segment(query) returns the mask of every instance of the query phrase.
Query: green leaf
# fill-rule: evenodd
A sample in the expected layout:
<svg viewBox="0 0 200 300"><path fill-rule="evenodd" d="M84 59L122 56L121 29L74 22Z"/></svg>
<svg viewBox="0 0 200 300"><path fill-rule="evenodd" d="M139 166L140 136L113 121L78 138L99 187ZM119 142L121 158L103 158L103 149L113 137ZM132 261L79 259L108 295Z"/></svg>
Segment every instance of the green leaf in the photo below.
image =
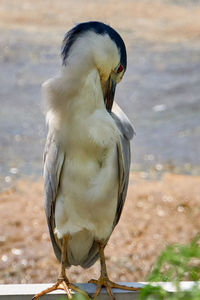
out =
<svg viewBox="0 0 200 300"><path fill-rule="evenodd" d="M194 285L190 291L181 291L180 285L180 281L187 280L198 281L200 277L200 235L198 235L187 245L182 245L176 244L167 246L165 250L161 253L152 269L151 273L147 276L147 280L151 282L164 281L171 281L176 286L177 292L172 294L168 293L159 286L146 285L141 291L139 295L139 300L152 300L156 299L161 300L189 300L200 300L200 290L197 284Z"/></svg>

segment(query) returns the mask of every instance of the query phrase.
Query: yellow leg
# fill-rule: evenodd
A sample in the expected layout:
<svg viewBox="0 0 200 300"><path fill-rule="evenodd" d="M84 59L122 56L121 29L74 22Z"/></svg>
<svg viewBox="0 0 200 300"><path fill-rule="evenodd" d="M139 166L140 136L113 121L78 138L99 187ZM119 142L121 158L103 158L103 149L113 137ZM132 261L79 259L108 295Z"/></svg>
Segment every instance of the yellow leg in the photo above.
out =
<svg viewBox="0 0 200 300"><path fill-rule="evenodd" d="M46 289L35 295L32 299L33 300L35 300L44 295L53 291L58 290L64 290L66 293L68 297L68 299L72 299L71 289L72 290L73 290L84 295L88 300L89 298L88 294L74 285L70 283L66 275L65 269L66 263L66 255L68 239L68 236L65 236L62 241L62 245L61 262L61 267L58 279L56 283L51 287Z"/></svg>
<svg viewBox="0 0 200 300"><path fill-rule="evenodd" d="M93 279L88 282L91 283L98 285L93 299L95 300L99 294L103 286L106 287L107 292L110 297L111 300L114 300L115 298L112 292L112 288L116 288L125 290L136 291L140 290L140 288L129 287L124 285L120 285L109 280L106 267L104 252L104 248L100 242L99 245L99 252L101 268L101 274L98 280L95 280Z"/></svg>

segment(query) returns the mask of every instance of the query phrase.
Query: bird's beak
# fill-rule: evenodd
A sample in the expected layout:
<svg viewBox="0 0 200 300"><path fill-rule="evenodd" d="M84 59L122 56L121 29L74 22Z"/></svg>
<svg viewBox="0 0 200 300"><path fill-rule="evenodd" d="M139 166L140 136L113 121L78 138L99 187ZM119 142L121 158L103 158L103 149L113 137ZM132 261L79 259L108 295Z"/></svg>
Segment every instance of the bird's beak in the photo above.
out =
<svg viewBox="0 0 200 300"><path fill-rule="evenodd" d="M116 82L114 78L113 79L111 75L110 75L105 85L104 96L104 101L106 108L108 112L111 112L112 107L114 99L115 92L116 86Z"/></svg>

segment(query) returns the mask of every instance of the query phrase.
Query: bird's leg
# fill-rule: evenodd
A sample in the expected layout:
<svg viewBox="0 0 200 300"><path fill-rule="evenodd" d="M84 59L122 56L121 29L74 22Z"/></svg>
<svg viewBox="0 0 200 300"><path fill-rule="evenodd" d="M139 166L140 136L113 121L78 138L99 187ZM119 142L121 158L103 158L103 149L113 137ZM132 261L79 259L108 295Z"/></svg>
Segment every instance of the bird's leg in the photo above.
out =
<svg viewBox="0 0 200 300"><path fill-rule="evenodd" d="M105 260L104 251L104 247L100 242L99 245L99 251L101 270L101 274L98 280L95 280L93 279L88 282L91 283L98 285L94 296L94 300L96 299L100 292L102 287L104 286L106 289L111 300L114 300L115 298L112 292L112 288L116 288L125 290L136 291L140 290L140 288L129 287L127 286L118 284L111 281L110 280L108 277Z"/></svg>
<svg viewBox="0 0 200 300"><path fill-rule="evenodd" d="M87 293L80 289L76 286L70 283L66 275L65 269L66 265L66 254L67 250L68 236L66 235L62 240L61 262L61 266L57 282L52 286L42 291L34 296L32 300L35 300L44 295L53 291L58 290L64 290L66 293L69 299L72 299L71 290L73 290L79 293L80 293L86 297L86 299L89 299L89 297Z"/></svg>

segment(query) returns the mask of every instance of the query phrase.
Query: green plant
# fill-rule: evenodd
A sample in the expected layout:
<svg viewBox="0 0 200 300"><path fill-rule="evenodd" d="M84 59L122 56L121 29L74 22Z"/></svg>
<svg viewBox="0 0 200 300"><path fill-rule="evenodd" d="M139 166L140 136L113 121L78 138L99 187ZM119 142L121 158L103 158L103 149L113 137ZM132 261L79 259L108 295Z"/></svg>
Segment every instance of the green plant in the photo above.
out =
<svg viewBox="0 0 200 300"><path fill-rule="evenodd" d="M146 285L141 291L139 296L139 300L151 300L155 299L162 300L195 300L200 299L200 289L197 283L200 277L200 235L197 235L192 241L189 245L181 245L177 244L169 246L164 250L158 258L156 263L151 272L147 277L147 281L152 282L157 282L161 281L163 282L170 281L175 285L176 289L176 293L171 294L163 289L160 285L154 286L150 284ZM193 286L189 291L182 291L180 286L180 282L184 280L189 280L197 282Z"/></svg>
<svg viewBox="0 0 200 300"><path fill-rule="evenodd" d="M87 298L83 295L80 293L75 293L74 295L73 293L72 300L88 300L88 298ZM67 295L65 296L64 296L60 298L56 299L59 300L67 300L68 299Z"/></svg>

